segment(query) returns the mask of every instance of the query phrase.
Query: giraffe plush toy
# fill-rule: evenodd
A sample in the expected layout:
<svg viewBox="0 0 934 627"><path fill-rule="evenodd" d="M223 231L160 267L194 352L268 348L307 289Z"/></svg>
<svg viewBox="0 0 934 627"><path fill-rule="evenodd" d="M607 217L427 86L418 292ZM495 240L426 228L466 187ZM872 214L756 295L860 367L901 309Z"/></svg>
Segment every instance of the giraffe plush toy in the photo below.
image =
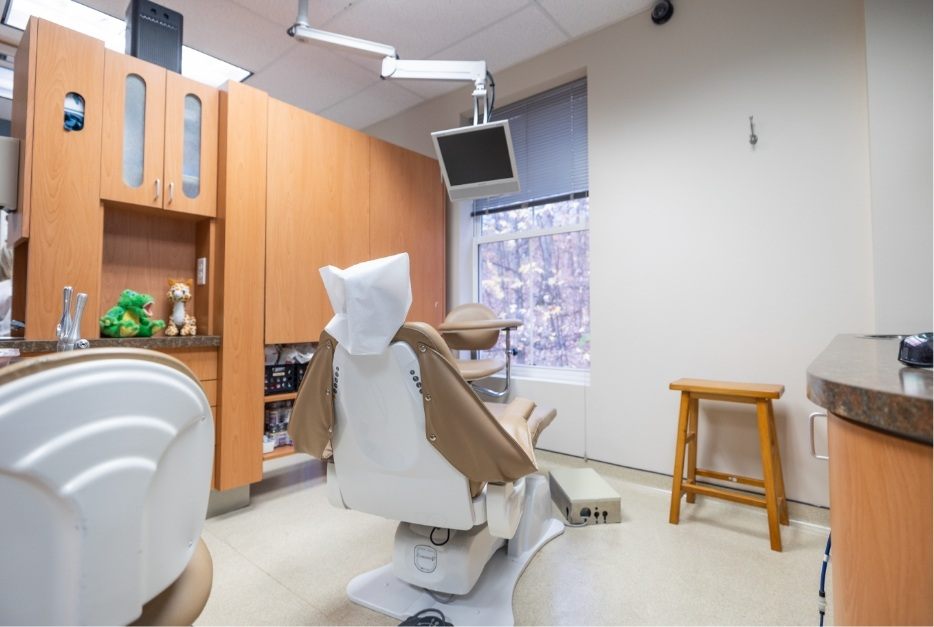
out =
<svg viewBox="0 0 934 627"><path fill-rule="evenodd" d="M196 336L196 317L186 314L185 305L191 298L193 279L179 280L168 278L169 287L167 295L173 305L172 312L164 332L165 336Z"/></svg>

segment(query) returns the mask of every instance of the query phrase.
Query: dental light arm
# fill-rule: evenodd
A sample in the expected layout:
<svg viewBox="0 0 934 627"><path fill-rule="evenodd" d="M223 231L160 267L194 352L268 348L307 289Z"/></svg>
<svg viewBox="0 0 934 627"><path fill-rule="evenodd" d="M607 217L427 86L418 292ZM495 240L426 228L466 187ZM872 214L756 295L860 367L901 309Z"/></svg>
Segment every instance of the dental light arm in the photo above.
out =
<svg viewBox="0 0 934 627"><path fill-rule="evenodd" d="M487 93L486 84L487 76L486 61L415 60L404 60L388 56L383 59L381 73L381 78L386 79L392 78L401 79L455 81L472 82L476 85L472 95L474 100L474 124L478 124L481 110L483 115L483 123L488 122L489 109L487 105Z"/></svg>
<svg viewBox="0 0 934 627"><path fill-rule="evenodd" d="M389 57L396 57L395 47L367 40L312 28L306 24L296 23L287 31L291 36L303 41L312 41L349 48L356 50Z"/></svg>
<svg viewBox="0 0 934 627"><path fill-rule="evenodd" d="M308 0L298 0L298 15L295 23L288 30L289 35L302 41L317 42L356 50L384 57L382 63L381 78L474 82L475 88L473 93L474 105L474 124L479 124L482 111L483 123L488 122L489 110L487 103L487 71L485 61L406 60L401 60L393 46L354 37L317 29L310 26L308 20Z"/></svg>
<svg viewBox="0 0 934 627"><path fill-rule="evenodd" d="M317 29L310 26L308 19L308 0L298 0L298 14L295 23L287 31L289 35L301 41L319 42L331 45L340 46L381 56L396 57L397 55L394 47L389 45Z"/></svg>

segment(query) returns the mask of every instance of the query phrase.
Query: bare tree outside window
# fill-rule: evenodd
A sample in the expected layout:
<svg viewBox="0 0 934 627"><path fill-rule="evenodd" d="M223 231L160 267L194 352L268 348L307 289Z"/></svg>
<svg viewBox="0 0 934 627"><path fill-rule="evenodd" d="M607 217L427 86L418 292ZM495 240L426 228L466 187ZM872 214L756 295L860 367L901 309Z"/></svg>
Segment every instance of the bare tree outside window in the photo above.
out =
<svg viewBox="0 0 934 627"><path fill-rule="evenodd" d="M587 369L590 365L589 258L589 232L587 228L589 199L585 198L518 209L479 217L481 236L478 240L478 299L503 317L520 319L525 323L513 336L512 345L516 350L515 363L524 365ZM503 238L514 234L515 238Z"/></svg>

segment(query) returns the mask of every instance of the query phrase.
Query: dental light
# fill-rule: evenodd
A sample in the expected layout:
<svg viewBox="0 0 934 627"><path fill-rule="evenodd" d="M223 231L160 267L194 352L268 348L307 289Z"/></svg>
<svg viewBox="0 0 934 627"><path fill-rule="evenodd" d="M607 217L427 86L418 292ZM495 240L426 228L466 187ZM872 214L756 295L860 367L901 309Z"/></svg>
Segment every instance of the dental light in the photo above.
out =
<svg viewBox="0 0 934 627"><path fill-rule="evenodd" d="M342 47L383 57L380 75L382 79L403 79L469 82L474 83L473 100L473 126L431 133L449 194L452 200L486 197L520 191L508 120L490 124L489 120L495 100L495 85L484 61L422 60L400 59L394 46L313 28L308 21L308 0L298 0L298 15L295 23L287 31L289 35L301 41L313 42ZM493 91L489 102L487 84L488 80ZM496 163L499 167L486 167L489 162Z"/></svg>

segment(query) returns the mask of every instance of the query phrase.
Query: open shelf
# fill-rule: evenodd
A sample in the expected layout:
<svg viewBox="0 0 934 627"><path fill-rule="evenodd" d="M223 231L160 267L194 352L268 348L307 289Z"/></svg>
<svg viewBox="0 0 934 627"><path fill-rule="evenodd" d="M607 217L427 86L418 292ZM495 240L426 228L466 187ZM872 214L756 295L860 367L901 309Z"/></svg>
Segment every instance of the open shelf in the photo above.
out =
<svg viewBox="0 0 934 627"><path fill-rule="evenodd" d="M263 454L263 459L264 461L286 456L296 453L294 446L289 445L275 448L272 452L266 453Z"/></svg>
<svg viewBox="0 0 934 627"><path fill-rule="evenodd" d="M297 392L290 392L286 393L282 393L278 394L268 395L264 397L264 402L269 403L269 402L286 401L293 400L297 398Z"/></svg>

